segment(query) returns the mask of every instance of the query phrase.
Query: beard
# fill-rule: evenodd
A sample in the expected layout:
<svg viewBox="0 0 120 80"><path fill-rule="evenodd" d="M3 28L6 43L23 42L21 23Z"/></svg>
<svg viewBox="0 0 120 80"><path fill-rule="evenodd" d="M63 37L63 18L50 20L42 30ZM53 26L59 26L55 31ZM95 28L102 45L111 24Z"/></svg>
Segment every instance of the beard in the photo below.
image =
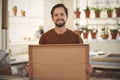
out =
<svg viewBox="0 0 120 80"><path fill-rule="evenodd" d="M55 23L56 27L63 27L64 26L66 22L62 19L60 20L65 22L61 23L57 24L59 23ZM59 21L58 19L57 21Z"/></svg>

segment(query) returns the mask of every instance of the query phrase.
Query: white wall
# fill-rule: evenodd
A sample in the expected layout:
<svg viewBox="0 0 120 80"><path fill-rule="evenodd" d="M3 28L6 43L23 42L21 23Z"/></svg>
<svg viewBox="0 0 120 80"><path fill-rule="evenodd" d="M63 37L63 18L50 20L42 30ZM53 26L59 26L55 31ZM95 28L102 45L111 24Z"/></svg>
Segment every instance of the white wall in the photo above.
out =
<svg viewBox="0 0 120 80"><path fill-rule="evenodd" d="M68 9L68 19L66 25L66 27L72 30L73 30L74 26L74 22L73 24L74 18L74 13L73 15L74 9L74 0L63 0L63 2Z"/></svg>
<svg viewBox="0 0 120 80"><path fill-rule="evenodd" d="M62 0L44 0L44 4L45 2L44 7L44 30L47 31L53 28L54 28L54 24L51 18L51 16L50 12L53 6L58 3L62 3Z"/></svg>
<svg viewBox="0 0 120 80"><path fill-rule="evenodd" d="M101 50L106 52L115 53L120 53L120 41L116 41L112 40L114 41L99 41L93 42L89 42L90 50Z"/></svg>
<svg viewBox="0 0 120 80"><path fill-rule="evenodd" d="M0 49L2 49L2 0L0 0Z"/></svg>

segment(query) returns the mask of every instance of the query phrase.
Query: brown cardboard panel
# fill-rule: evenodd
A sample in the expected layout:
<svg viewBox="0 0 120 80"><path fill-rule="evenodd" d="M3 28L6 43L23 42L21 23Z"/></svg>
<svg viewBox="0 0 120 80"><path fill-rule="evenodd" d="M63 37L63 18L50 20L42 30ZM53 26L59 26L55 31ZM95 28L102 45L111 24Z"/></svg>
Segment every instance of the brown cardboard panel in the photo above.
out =
<svg viewBox="0 0 120 80"><path fill-rule="evenodd" d="M36 79L35 78L43 80L89 80L89 76L86 72L86 68L89 62L89 46L87 45L77 45L79 44L73 45L68 45L62 44L64 45L30 45L29 48L29 55L30 61L32 68L33 72L32 73L31 79L32 78Z"/></svg>

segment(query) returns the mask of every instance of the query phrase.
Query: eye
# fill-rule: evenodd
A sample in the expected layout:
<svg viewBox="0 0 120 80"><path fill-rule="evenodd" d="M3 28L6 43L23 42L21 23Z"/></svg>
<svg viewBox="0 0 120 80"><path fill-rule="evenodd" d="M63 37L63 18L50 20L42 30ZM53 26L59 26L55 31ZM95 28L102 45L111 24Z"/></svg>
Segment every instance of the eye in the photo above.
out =
<svg viewBox="0 0 120 80"><path fill-rule="evenodd" d="M66 14L62 13L59 15L63 16Z"/></svg>
<svg viewBox="0 0 120 80"><path fill-rule="evenodd" d="M57 14L52 15L55 17L56 17L59 15Z"/></svg>

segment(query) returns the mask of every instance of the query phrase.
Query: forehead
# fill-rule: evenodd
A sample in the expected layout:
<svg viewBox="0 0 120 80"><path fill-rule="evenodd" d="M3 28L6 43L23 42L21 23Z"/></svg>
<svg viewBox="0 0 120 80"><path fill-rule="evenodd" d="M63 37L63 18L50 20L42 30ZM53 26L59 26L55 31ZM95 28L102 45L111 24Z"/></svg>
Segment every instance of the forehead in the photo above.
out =
<svg viewBox="0 0 120 80"><path fill-rule="evenodd" d="M55 8L53 14L58 13L65 13L65 11L63 7L57 7L59 8Z"/></svg>

